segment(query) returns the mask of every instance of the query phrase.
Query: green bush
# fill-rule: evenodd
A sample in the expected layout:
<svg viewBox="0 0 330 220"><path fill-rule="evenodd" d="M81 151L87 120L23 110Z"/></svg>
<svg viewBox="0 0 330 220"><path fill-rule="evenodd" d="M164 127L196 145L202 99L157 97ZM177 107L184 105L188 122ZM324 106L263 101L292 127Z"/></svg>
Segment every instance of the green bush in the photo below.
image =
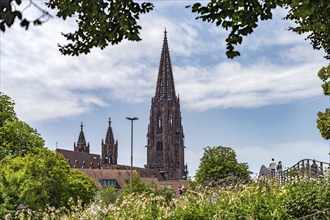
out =
<svg viewBox="0 0 330 220"><path fill-rule="evenodd" d="M0 194L2 202L0 204L0 217L19 209L20 210L29 208L37 211L46 209L48 205L56 208L69 207L68 202L71 196L73 202L77 202L79 197L85 205L89 204L92 200L95 194L95 185L93 180L79 171L70 168L63 156L46 149L40 149L39 154L28 154L24 156L10 157L9 155L0 161Z"/></svg>
<svg viewBox="0 0 330 220"><path fill-rule="evenodd" d="M329 173L326 177L321 178L294 180L286 184L285 189L285 193L283 201L284 207L287 211L292 217L297 218L315 213L330 208L330 180Z"/></svg>
<svg viewBox="0 0 330 220"><path fill-rule="evenodd" d="M115 188L114 186L108 186L100 190L99 191L97 197L97 202L104 205L114 204L119 196L122 194L120 190Z"/></svg>
<svg viewBox="0 0 330 220"><path fill-rule="evenodd" d="M225 184L218 184L202 185L192 184L193 187L187 189L184 195L179 195L169 200L164 193L160 193L159 189L151 188L144 192L139 192L123 194L115 202L111 201L108 205L100 204L96 202L86 208L80 206L76 206L60 210L58 209L48 210L37 215L30 210L30 214L20 212L17 215L21 214L21 219L25 219L30 216L41 219L137 219L152 219L177 220L175 219L210 220L216 219L223 220L246 220L261 219L265 220L296 219L320 211L330 208L330 199L329 176L319 179L296 179L288 180L283 187L277 180L265 180L258 182L241 183L236 181ZM317 219L328 219L325 215L319 214Z"/></svg>

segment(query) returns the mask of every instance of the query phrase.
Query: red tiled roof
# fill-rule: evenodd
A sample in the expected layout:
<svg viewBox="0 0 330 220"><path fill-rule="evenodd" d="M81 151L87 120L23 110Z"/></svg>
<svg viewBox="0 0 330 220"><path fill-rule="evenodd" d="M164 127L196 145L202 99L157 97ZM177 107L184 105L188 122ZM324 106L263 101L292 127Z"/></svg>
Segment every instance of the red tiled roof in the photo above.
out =
<svg viewBox="0 0 330 220"><path fill-rule="evenodd" d="M157 171L152 169L143 168L139 167L133 167L133 170L136 170L139 175L143 178L144 177L153 178L157 178L159 180L164 180L163 176ZM126 165L108 165L108 164L104 166L104 168L109 169L126 170L130 170L130 166Z"/></svg>
<svg viewBox="0 0 330 220"><path fill-rule="evenodd" d="M91 178L95 180L96 186L98 188L102 188L100 181L103 179L107 179L116 180L118 184L121 188L125 186L126 185L125 181L130 178L130 170L123 170L105 169L78 169L87 175ZM134 169L131 174L136 175L137 173Z"/></svg>
<svg viewBox="0 0 330 220"><path fill-rule="evenodd" d="M83 152L73 151L62 149L58 149L58 148L54 151L60 153L66 158L66 159L72 168L91 168L95 169L100 167L100 155L87 153Z"/></svg>

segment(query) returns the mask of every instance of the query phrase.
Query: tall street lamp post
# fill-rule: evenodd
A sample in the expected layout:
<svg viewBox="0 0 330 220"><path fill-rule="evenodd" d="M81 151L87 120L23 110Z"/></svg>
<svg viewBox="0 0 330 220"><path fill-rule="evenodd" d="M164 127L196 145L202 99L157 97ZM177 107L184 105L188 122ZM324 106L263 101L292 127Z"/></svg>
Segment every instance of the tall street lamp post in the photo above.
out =
<svg viewBox="0 0 330 220"><path fill-rule="evenodd" d="M130 175L130 191L132 194L132 177L133 161L133 122L134 120L138 120L138 118L136 117L126 117L126 119L131 121L131 160Z"/></svg>

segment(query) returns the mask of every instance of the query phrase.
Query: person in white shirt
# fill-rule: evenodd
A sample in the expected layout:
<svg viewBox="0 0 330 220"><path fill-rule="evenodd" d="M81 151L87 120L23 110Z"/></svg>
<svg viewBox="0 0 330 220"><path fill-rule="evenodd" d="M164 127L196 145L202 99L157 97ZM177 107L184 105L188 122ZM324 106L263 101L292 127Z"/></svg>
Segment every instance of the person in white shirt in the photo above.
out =
<svg viewBox="0 0 330 220"><path fill-rule="evenodd" d="M269 165L269 169L271 173L272 176L275 176L276 167L276 163L274 159L273 157Z"/></svg>

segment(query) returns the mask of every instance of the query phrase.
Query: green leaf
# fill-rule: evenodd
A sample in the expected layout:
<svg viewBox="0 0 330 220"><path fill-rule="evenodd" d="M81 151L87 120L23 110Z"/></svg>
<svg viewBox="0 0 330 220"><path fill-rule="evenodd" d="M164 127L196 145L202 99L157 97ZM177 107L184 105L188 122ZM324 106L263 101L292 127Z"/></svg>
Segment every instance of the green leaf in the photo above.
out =
<svg viewBox="0 0 330 220"><path fill-rule="evenodd" d="M29 26L30 22L25 19L23 19L20 24L20 25L26 29L27 30Z"/></svg>
<svg viewBox="0 0 330 220"><path fill-rule="evenodd" d="M199 3L195 3L192 7L192 12L196 12L199 11L199 10L201 6L201 4Z"/></svg>

